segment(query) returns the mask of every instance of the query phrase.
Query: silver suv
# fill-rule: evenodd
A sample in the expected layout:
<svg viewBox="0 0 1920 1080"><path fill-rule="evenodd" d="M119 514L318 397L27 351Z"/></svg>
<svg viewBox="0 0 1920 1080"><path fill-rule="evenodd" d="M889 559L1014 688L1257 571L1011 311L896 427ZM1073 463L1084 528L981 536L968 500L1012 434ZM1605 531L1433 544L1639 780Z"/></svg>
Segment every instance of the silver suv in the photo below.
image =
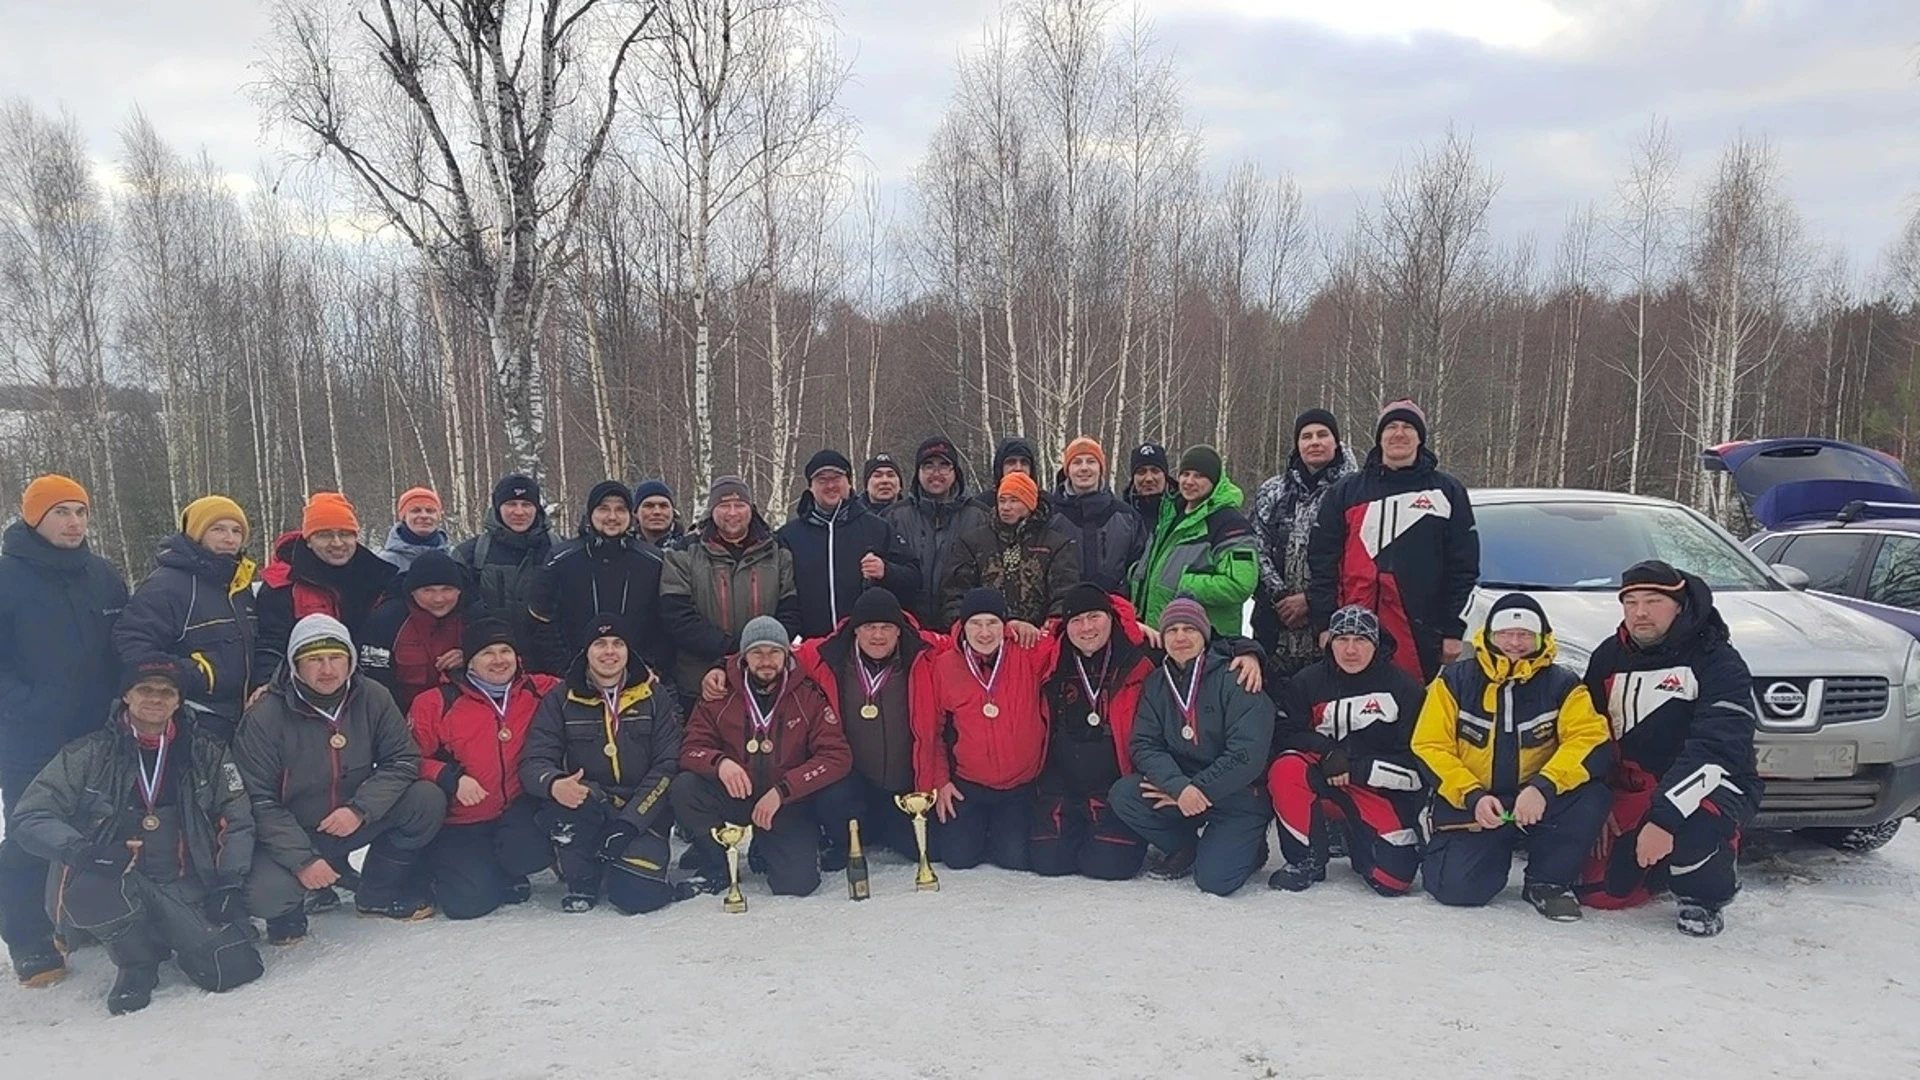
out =
<svg viewBox="0 0 1920 1080"><path fill-rule="evenodd" d="M1469 626L1478 627L1493 599L1508 591L1527 592L1540 602L1554 627L1562 661L1583 671L1592 650L1619 626L1616 593L1622 569L1644 559L1661 559L1705 579L1753 676L1761 720L1757 743L1758 770L1767 783L1757 827L1802 830L1845 850L1872 850L1891 839L1904 816L1920 808L1920 642L1893 626L1792 587L1726 532L1686 506L1662 499L1593 491L1549 489L1485 489L1472 492L1482 545L1481 584L1468 613Z"/></svg>

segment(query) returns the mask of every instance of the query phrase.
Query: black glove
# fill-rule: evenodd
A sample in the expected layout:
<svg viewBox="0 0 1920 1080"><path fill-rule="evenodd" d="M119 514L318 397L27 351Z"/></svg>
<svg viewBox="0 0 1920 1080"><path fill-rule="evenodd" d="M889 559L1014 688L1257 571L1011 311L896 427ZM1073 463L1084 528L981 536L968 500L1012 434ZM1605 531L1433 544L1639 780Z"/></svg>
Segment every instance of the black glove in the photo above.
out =
<svg viewBox="0 0 1920 1080"><path fill-rule="evenodd" d="M603 833L599 856L603 861L614 862L623 858L629 845L639 834L639 829L629 821L617 820Z"/></svg>
<svg viewBox="0 0 1920 1080"><path fill-rule="evenodd" d="M239 887L226 887L214 891L206 898L205 911L208 918L214 924L224 926L239 922L246 918L244 909L243 890Z"/></svg>
<svg viewBox="0 0 1920 1080"><path fill-rule="evenodd" d="M1329 778L1348 773L1350 769L1349 756L1344 748L1335 748L1324 756L1320 763L1322 775Z"/></svg>
<svg viewBox="0 0 1920 1080"><path fill-rule="evenodd" d="M123 841L106 841L81 846L66 860L68 865L81 872L91 871L116 875L124 873L133 861L134 851Z"/></svg>

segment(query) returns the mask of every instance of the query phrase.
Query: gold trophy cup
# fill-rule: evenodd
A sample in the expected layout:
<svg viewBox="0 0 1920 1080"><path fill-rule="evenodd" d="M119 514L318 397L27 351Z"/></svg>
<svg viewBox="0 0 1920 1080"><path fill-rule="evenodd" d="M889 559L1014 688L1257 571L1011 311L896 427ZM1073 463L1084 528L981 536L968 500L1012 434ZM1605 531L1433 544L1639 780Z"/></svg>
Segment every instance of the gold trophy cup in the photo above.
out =
<svg viewBox="0 0 1920 1080"><path fill-rule="evenodd" d="M919 855L919 865L915 881L916 891L939 891L939 881L929 862L926 814L935 806L935 792L910 792L895 797L896 805L911 817Z"/></svg>
<svg viewBox="0 0 1920 1080"><path fill-rule="evenodd" d="M725 851L729 876L729 888L723 899L723 908L726 913L741 913L747 911L747 903L739 884L739 858L738 847L747 840L752 831L752 827L728 823L711 828L711 836Z"/></svg>

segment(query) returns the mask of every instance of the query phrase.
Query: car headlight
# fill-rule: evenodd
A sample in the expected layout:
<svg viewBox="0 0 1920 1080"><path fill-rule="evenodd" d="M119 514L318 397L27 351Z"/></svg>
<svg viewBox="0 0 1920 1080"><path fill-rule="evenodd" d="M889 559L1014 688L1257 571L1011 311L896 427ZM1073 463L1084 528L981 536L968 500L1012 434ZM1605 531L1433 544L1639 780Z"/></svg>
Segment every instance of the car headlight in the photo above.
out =
<svg viewBox="0 0 1920 1080"><path fill-rule="evenodd" d="M1920 642L1909 647L1904 671L1902 688L1905 719L1910 722L1920 720Z"/></svg>

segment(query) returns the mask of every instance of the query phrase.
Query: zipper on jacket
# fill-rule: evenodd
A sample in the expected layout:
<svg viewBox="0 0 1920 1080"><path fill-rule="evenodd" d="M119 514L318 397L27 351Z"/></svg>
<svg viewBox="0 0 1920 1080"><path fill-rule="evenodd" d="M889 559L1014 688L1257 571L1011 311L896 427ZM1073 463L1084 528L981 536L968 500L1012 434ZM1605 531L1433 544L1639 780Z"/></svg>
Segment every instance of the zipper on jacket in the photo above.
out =
<svg viewBox="0 0 1920 1080"><path fill-rule="evenodd" d="M733 625L730 592L730 574L726 572L718 561L710 563L714 588L718 599L717 607L722 628L729 633L737 632L738 628Z"/></svg>
<svg viewBox="0 0 1920 1080"><path fill-rule="evenodd" d="M832 625L837 626L839 622L837 603L837 587L835 557L837 519L840 507L836 507L828 522L828 576L830 617Z"/></svg>

